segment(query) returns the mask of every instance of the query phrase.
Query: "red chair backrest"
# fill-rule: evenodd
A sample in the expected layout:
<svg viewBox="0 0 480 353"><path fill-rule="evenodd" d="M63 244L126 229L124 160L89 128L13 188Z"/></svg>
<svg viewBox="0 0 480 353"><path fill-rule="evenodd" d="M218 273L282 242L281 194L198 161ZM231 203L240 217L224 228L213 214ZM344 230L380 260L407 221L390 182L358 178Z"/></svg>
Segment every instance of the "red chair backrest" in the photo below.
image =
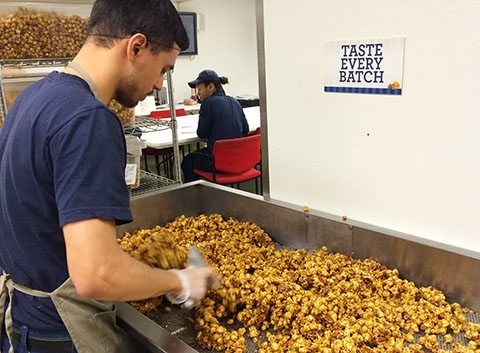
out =
<svg viewBox="0 0 480 353"><path fill-rule="evenodd" d="M170 118L170 110L159 110L157 111L152 111L151 113L151 117L159 119ZM180 109L176 109L175 112L176 116L184 116L187 114L186 113L185 109L181 108Z"/></svg>
<svg viewBox="0 0 480 353"><path fill-rule="evenodd" d="M239 174L249 170L255 166L260 160L260 146L261 136L257 134L245 137L225 140L217 140L214 145L213 154L215 162L215 170L231 174Z"/></svg>

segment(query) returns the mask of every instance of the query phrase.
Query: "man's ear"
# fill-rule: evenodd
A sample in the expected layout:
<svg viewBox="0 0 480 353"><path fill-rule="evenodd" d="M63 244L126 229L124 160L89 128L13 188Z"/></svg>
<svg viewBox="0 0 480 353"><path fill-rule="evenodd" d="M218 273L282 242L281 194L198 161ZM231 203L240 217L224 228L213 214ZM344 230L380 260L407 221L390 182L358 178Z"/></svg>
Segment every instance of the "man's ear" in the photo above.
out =
<svg viewBox="0 0 480 353"><path fill-rule="evenodd" d="M147 39L145 35L141 33L137 33L135 34L129 38L127 45L127 55L129 59L129 60L133 60L137 55L141 53L141 50L147 48L148 43Z"/></svg>

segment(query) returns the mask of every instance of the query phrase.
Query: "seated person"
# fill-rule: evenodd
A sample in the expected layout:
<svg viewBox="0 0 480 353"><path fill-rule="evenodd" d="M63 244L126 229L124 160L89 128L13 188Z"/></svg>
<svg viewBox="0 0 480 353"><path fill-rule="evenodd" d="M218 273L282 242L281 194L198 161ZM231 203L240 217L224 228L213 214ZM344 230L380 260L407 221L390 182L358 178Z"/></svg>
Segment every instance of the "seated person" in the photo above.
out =
<svg viewBox="0 0 480 353"><path fill-rule="evenodd" d="M234 98L226 95L222 85L227 84L229 80L225 77L219 77L215 71L211 70L203 70L199 75L196 80L189 82L189 86L197 89L201 104L197 133L198 137L204 139L208 139L207 147L198 150L185 156L182 163L182 169L184 176L184 182L197 181L200 177L192 171L198 169L205 171L213 171L213 165L211 156L213 151L214 144L218 140L238 138L245 136L249 133L249 127L242 108L238 101Z"/></svg>

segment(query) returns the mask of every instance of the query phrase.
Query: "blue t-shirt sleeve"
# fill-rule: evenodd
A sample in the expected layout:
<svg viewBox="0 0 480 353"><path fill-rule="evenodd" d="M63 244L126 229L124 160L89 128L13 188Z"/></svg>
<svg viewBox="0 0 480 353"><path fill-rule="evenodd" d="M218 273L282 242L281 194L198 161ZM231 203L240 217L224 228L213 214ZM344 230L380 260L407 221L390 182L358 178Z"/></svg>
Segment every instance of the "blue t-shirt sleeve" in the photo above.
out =
<svg viewBox="0 0 480 353"><path fill-rule="evenodd" d="M54 183L55 196L57 204L60 226L77 221L98 218L115 221L117 225L133 221L130 209L130 197L124 176L126 147L122 128L117 118L105 108L97 108L81 114L54 133L49 142L49 153Z"/></svg>

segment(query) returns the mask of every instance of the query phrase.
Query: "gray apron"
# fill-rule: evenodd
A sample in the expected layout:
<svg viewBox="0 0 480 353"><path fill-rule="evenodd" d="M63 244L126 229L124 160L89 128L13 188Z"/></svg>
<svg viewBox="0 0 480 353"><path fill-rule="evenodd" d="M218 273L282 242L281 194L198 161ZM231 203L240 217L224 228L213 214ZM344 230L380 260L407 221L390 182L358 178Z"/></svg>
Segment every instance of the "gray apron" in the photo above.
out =
<svg viewBox="0 0 480 353"><path fill-rule="evenodd" d="M0 331L4 322L10 346L9 353L13 353L12 336L13 328L11 308L13 300L14 290L33 296L51 299L69 333L76 348L79 353L121 353L128 352L126 346L127 342L125 332L116 325L116 307L112 302L100 301L82 297L78 295L70 278L51 293L31 289L14 282L7 273L3 272L0 278ZM82 78L87 82L93 94L98 98L98 94L95 85L86 71L76 63L70 63L69 66L79 73ZM6 309L6 301L8 297L10 304Z"/></svg>
<svg viewBox="0 0 480 353"><path fill-rule="evenodd" d="M45 298L51 298L72 339L74 345L79 353L122 353L127 352L125 334L123 330L116 325L116 308L112 302L99 301L78 296L70 277L63 284L51 293L31 289L12 281L9 275L4 272L0 279L0 330L4 321L5 328L10 344L9 353L13 353L12 336L13 328L11 310L14 290L33 296ZM6 298L9 298L10 304L6 309Z"/></svg>

